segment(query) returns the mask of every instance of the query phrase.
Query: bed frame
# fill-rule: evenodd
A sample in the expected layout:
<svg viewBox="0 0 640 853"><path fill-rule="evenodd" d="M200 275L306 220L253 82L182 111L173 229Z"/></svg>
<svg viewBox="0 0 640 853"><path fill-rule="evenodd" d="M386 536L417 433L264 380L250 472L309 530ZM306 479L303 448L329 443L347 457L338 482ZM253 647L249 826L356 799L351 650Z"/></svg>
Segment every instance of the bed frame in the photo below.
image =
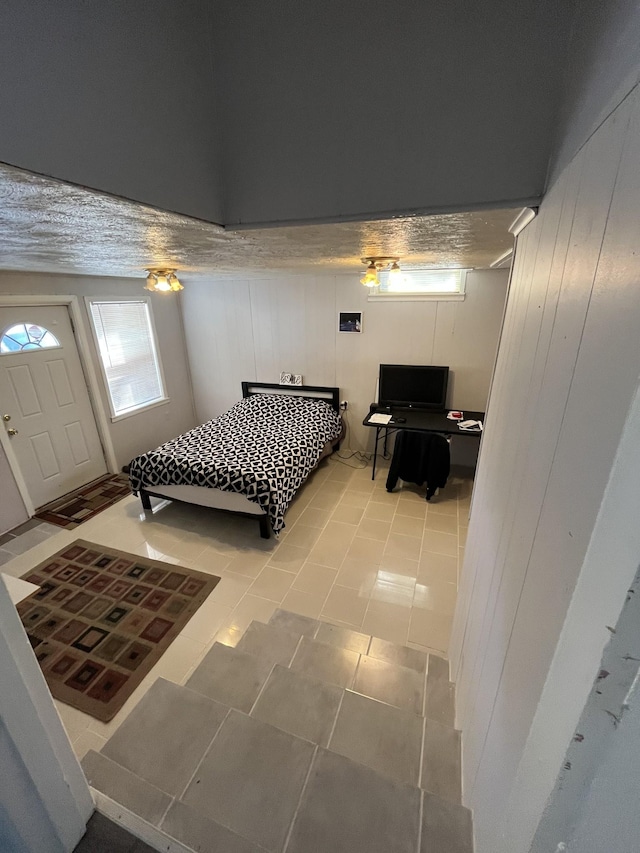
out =
<svg viewBox="0 0 640 853"><path fill-rule="evenodd" d="M152 490L139 488L139 494L144 510L150 512L152 508L150 498L155 497L212 508L217 510L258 520L261 538L270 539L271 529L269 517L258 504L251 502L243 495L233 492L227 492L207 487L172 485L157 487ZM242 381L243 398L258 394L278 394L324 400L329 403L336 412L340 412L339 399L339 388L322 386L287 386L274 383L265 383ZM331 450L323 454L320 459L339 448L342 433L331 445Z"/></svg>

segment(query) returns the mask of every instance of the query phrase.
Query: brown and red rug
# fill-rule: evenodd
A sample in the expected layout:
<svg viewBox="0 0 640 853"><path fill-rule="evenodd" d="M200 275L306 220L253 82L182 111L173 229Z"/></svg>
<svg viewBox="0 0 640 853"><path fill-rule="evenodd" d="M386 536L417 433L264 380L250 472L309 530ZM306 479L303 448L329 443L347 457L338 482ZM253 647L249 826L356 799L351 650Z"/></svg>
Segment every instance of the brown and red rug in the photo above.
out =
<svg viewBox="0 0 640 853"><path fill-rule="evenodd" d="M39 508L35 514L35 518L69 529L74 529L81 523L88 520L131 493L128 477L121 475L108 474L54 501Z"/></svg>
<svg viewBox="0 0 640 853"><path fill-rule="evenodd" d="M81 540L77 540L32 570L24 579L40 585L40 590L18 605L18 611L50 689L54 697L106 723L113 717L219 582L220 577L156 561Z"/></svg>

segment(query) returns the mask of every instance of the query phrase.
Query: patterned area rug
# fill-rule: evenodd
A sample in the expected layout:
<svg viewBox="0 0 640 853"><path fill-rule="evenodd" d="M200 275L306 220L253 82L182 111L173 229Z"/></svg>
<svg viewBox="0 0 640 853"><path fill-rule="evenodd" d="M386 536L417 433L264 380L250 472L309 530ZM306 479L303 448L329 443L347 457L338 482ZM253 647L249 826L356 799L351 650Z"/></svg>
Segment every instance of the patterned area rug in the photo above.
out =
<svg viewBox="0 0 640 853"><path fill-rule="evenodd" d="M69 529L74 529L81 523L88 520L126 496L132 493L128 478L120 475L109 474L42 507L36 512L35 517L47 522Z"/></svg>
<svg viewBox="0 0 640 853"><path fill-rule="evenodd" d="M76 541L31 570L24 578L42 588L19 604L18 611L50 689L54 697L104 722L113 717L219 582L220 578L190 569L148 559L81 540Z"/></svg>

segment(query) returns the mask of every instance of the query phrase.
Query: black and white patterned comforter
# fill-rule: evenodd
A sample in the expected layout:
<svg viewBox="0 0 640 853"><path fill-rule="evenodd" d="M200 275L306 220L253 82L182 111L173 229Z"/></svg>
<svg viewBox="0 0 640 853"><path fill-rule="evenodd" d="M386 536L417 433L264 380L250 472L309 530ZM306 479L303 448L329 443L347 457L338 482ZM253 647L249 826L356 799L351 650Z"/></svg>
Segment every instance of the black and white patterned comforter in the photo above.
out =
<svg viewBox="0 0 640 853"><path fill-rule="evenodd" d="M284 528L284 515L297 490L317 463L327 442L338 437L341 427L340 417L327 402L282 395L256 394L240 401L223 414L131 461L129 474L132 488L136 494L141 487L152 490L154 486L173 485L193 485L241 493L264 509L269 515L274 533Z"/></svg>

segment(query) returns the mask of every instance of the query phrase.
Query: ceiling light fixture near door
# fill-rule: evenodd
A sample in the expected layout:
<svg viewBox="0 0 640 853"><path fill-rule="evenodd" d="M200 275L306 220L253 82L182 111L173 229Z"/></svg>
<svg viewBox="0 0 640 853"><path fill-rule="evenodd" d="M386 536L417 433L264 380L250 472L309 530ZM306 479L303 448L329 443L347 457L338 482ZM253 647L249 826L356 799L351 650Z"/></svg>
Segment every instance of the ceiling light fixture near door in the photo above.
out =
<svg viewBox="0 0 640 853"><path fill-rule="evenodd" d="M160 292L179 291L184 289L176 275L174 269L147 269L148 274L145 287L146 290Z"/></svg>
<svg viewBox="0 0 640 853"><path fill-rule="evenodd" d="M399 257L381 256L374 256L372 257L366 257L361 259L362 263L367 264L367 268L360 282L367 287L376 287L380 285L379 275L379 271L389 268L388 274L391 280L401 275L401 270L399 264Z"/></svg>

